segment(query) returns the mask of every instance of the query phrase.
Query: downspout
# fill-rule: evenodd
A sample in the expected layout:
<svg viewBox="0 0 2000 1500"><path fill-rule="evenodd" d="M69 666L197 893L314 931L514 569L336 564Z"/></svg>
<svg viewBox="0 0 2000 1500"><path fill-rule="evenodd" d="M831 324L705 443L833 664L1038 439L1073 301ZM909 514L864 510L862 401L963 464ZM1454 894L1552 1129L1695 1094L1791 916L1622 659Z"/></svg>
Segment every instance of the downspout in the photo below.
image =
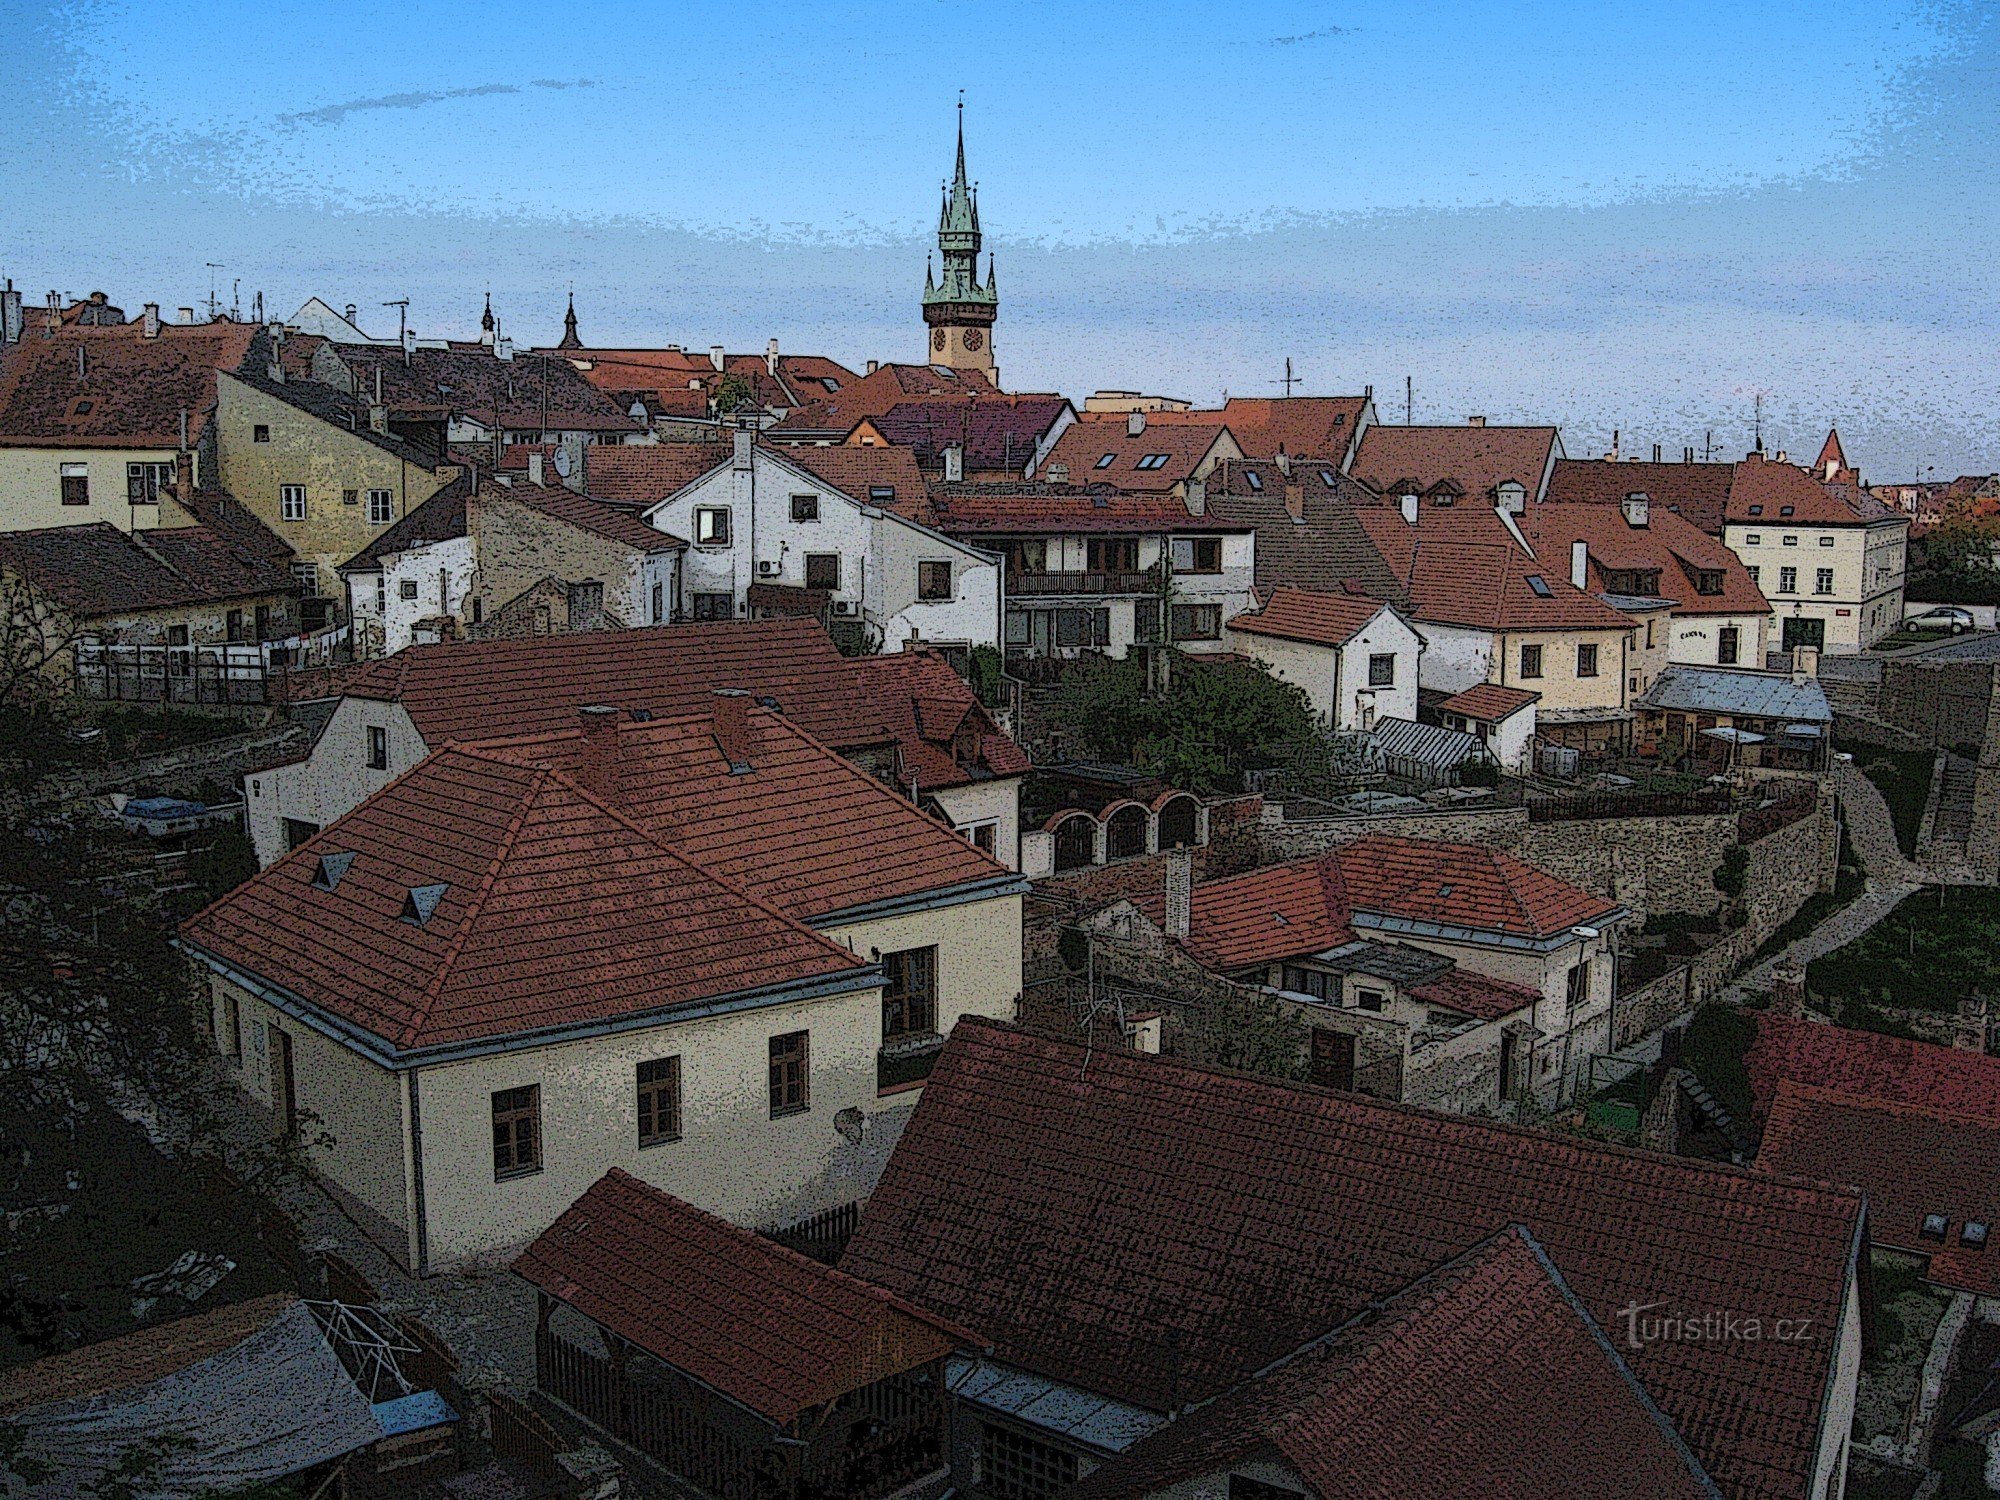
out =
<svg viewBox="0 0 2000 1500"><path fill-rule="evenodd" d="M413 1274L420 1277L426 1274L428 1257L428 1227L423 1175L423 1150L419 1090L420 1069L411 1068L406 1075L411 1161Z"/></svg>

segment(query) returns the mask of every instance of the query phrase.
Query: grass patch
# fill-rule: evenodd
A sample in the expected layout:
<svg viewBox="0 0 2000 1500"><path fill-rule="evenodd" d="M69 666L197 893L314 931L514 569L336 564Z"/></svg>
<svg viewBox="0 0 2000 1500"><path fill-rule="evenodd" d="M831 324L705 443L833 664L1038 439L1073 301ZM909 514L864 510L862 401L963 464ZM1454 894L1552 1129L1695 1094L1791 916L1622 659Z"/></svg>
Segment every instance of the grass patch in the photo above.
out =
<svg viewBox="0 0 2000 1500"><path fill-rule="evenodd" d="M1874 649L1895 649L1903 647L1936 643L1949 637L1950 632L1941 630L1906 630L1899 630L1875 643Z"/></svg>
<svg viewBox="0 0 2000 1500"><path fill-rule="evenodd" d="M1955 1014L1958 1002L1973 993L2000 994L2000 888L1943 885L1907 896L1882 921L1854 941L1808 964L1807 985L1814 996L1837 1006L1844 1022L1849 1008L1922 1009L1945 1015Z"/></svg>
<svg viewBox="0 0 2000 1500"><path fill-rule="evenodd" d="M1905 858L1913 858L1934 769L1936 751L1906 751L1856 744L1835 747L1852 753L1857 768L1881 792L1889 808L1898 843Z"/></svg>

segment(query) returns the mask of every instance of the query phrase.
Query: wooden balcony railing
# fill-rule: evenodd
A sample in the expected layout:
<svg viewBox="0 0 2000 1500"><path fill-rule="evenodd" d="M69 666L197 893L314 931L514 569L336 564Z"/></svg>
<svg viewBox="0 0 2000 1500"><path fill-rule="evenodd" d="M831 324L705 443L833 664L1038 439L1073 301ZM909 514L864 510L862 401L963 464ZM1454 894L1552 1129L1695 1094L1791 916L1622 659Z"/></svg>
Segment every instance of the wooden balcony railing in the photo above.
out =
<svg viewBox="0 0 2000 1500"><path fill-rule="evenodd" d="M1014 597L1046 596L1095 596L1158 593L1162 585L1162 575L1157 568L1132 571L1019 572L1010 574L1007 583L1009 593Z"/></svg>

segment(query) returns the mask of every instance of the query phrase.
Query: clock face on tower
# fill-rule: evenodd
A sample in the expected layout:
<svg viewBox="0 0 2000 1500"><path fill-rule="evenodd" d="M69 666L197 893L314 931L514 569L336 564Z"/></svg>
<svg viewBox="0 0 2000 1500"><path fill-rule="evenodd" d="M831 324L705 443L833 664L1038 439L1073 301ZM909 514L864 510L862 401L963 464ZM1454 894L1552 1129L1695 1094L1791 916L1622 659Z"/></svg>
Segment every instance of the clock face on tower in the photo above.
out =
<svg viewBox="0 0 2000 1500"><path fill-rule="evenodd" d="M947 337L945 329L939 328L933 331L931 342L933 349L941 351L946 347Z"/></svg>
<svg viewBox="0 0 2000 1500"><path fill-rule="evenodd" d="M976 352L982 347L984 340L982 332L976 328L967 330L963 336L963 344L966 350Z"/></svg>

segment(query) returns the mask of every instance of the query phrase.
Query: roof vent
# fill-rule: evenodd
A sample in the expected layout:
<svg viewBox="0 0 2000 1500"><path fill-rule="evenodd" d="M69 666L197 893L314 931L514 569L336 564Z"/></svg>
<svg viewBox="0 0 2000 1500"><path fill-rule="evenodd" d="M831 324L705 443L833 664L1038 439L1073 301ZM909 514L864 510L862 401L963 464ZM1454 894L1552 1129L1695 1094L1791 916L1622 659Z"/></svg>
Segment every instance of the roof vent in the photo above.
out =
<svg viewBox="0 0 2000 1500"><path fill-rule="evenodd" d="M629 710L629 717L634 722L650 722L654 716L653 712L650 708L636 707Z"/></svg>
<svg viewBox="0 0 2000 1500"><path fill-rule="evenodd" d="M407 889L399 920L419 926L425 925L433 914L448 888L447 884L432 884Z"/></svg>
<svg viewBox="0 0 2000 1500"><path fill-rule="evenodd" d="M1927 1213L1924 1217L1920 1230L1921 1238L1940 1242L1945 1239L1948 1228L1948 1217L1941 1213Z"/></svg>
<svg viewBox="0 0 2000 1500"><path fill-rule="evenodd" d="M321 854L311 885L318 889L332 891L336 889L341 879L356 858L356 853L349 851L338 851Z"/></svg>
<svg viewBox="0 0 2000 1500"><path fill-rule="evenodd" d="M1982 1221L1967 1220L1962 1226L1959 1239L1962 1246L1977 1250L1984 1249L1988 1238L1988 1225Z"/></svg>

